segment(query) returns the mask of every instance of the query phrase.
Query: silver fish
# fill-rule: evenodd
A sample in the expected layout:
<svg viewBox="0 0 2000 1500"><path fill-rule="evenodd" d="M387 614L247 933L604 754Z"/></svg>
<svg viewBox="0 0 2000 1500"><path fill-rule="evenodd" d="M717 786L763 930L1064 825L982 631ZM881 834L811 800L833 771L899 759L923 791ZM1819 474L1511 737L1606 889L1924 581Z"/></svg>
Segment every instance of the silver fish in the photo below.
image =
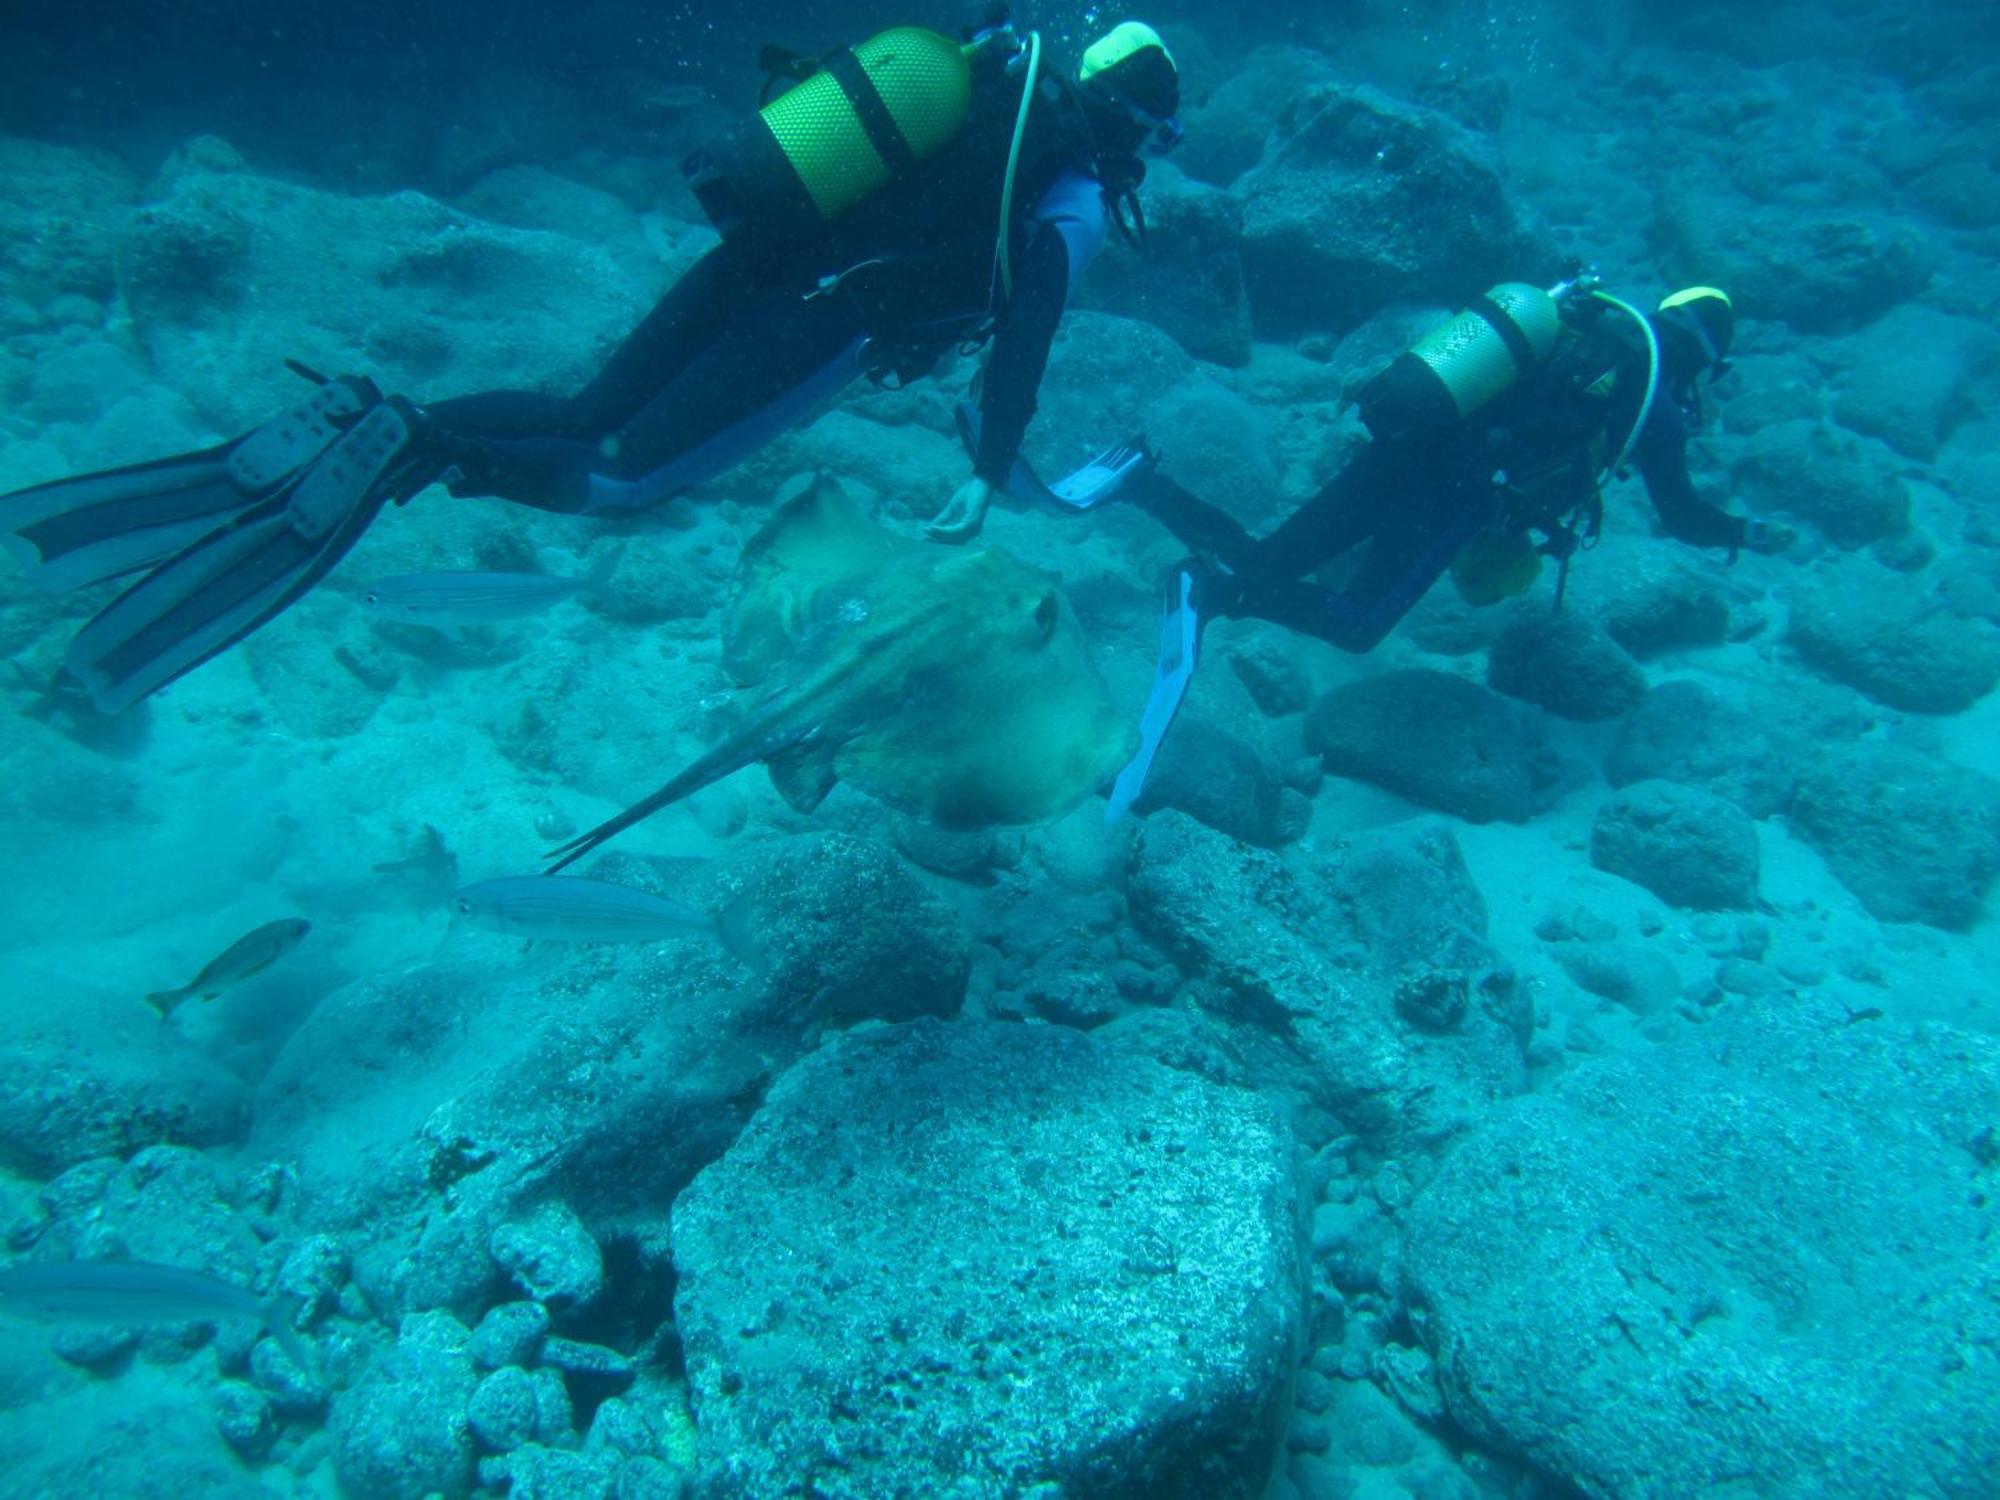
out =
<svg viewBox="0 0 2000 1500"><path fill-rule="evenodd" d="M281 1296L262 1301L247 1288L186 1268L140 1262L105 1260L21 1262L0 1268L0 1312L49 1322L136 1325L219 1321L240 1318L262 1324L303 1372L313 1370L305 1349L290 1324L298 1308L296 1299Z"/></svg>
<svg viewBox="0 0 2000 1500"><path fill-rule="evenodd" d="M602 587L615 568L623 548L613 548L579 579L549 574L501 572L441 572L394 576L377 581L365 595L365 605L379 616L404 623L442 628L503 622L536 615L577 594Z"/></svg>
<svg viewBox="0 0 2000 1500"><path fill-rule="evenodd" d="M264 971L295 948L310 930L311 923L298 917L266 923L239 939L209 964L187 985L148 994L144 999L165 1018L185 1000L197 997L208 1001L239 983Z"/></svg>
<svg viewBox="0 0 2000 1500"><path fill-rule="evenodd" d="M454 911L484 927L522 937L574 942L648 942L693 934L722 939L717 920L698 910L631 887L580 877L524 876L488 880L463 887L454 895Z"/></svg>

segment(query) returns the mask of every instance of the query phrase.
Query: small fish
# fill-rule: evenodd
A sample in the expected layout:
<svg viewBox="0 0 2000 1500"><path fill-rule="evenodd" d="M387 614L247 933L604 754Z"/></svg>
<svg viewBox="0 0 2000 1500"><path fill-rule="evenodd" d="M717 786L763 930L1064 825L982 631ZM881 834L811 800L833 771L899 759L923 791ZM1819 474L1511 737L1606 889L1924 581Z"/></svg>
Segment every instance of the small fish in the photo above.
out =
<svg viewBox="0 0 2000 1500"><path fill-rule="evenodd" d="M181 1267L115 1260L20 1261L0 1269L0 1312L50 1322L134 1325L217 1321L238 1318L255 1321L267 1329L301 1371L313 1372L307 1353L291 1324L298 1309L298 1299L282 1296L263 1301L245 1287Z"/></svg>
<svg viewBox="0 0 2000 1500"><path fill-rule="evenodd" d="M698 85L686 84L682 85L659 85L646 90L638 98L643 107L665 113L678 113L708 103L711 97L708 90Z"/></svg>
<svg viewBox="0 0 2000 1500"><path fill-rule="evenodd" d="M622 885L580 877L526 876L494 879L462 887L454 896L455 913L490 929L522 937L571 942L648 942L693 934L711 937L744 961L755 964L755 944L749 933L747 911L739 903L715 917L665 898Z"/></svg>
<svg viewBox="0 0 2000 1500"><path fill-rule="evenodd" d="M409 855L400 859L375 863L371 867L374 872L404 883L420 897L429 897L424 904L431 906L444 899L459 884L459 864L456 854L449 849L440 831L428 822Z"/></svg>
<svg viewBox="0 0 2000 1500"><path fill-rule="evenodd" d="M364 596L368 609L385 619L443 629L468 625L496 623L534 616L577 594L594 590L607 583L622 554L622 546L610 550L579 579L549 574L498 572L442 572L395 576L377 581Z"/></svg>
<svg viewBox="0 0 2000 1500"><path fill-rule="evenodd" d="M265 924L242 937L202 969L195 979L186 986L150 993L144 998L165 1018L190 997L211 1000L233 986L264 971L295 948L310 930L310 922L301 918L287 918Z"/></svg>

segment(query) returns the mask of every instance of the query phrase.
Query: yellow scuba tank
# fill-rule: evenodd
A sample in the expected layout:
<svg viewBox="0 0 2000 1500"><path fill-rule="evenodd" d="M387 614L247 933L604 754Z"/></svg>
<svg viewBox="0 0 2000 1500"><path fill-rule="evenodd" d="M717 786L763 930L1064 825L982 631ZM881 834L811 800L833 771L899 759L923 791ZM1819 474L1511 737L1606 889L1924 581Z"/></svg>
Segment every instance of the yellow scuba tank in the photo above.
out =
<svg viewBox="0 0 2000 1500"><path fill-rule="evenodd" d="M755 118L689 157L683 170L703 210L731 245L755 255L776 254L835 219L941 150L961 129L972 110L972 49L922 27L899 27L830 54L810 76L763 107Z"/></svg>
<svg viewBox="0 0 2000 1500"><path fill-rule="evenodd" d="M1556 343L1561 321L1557 301L1548 290L1523 283L1501 283L1407 351L1363 385L1358 398L1362 420L1377 440L1401 439L1444 430L1476 412L1511 387L1524 372L1548 357Z"/></svg>

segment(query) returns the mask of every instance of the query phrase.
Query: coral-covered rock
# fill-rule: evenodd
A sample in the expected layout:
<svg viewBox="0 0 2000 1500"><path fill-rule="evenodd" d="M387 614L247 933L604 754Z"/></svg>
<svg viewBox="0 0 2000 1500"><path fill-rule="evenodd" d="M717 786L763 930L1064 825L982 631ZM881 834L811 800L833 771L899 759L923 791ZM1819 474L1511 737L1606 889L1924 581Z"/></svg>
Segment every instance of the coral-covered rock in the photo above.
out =
<svg viewBox="0 0 2000 1500"><path fill-rule="evenodd" d="M1872 743L1836 746L1815 757L1803 770L1791 811L1791 826L1818 849L1832 871L1876 917L1886 921L1916 921L1953 929L1970 926L1980 914L1986 892L2000 866L2000 781L1893 744Z"/></svg>
<svg viewBox="0 0 2000 1500"><path fill-rule="evenodd" d="M1370 88L1321 83L1306 87L1284 105L1272 149L1235 187L1243 206L1243 261L1255 325L1267 338L1358 325L1389 301L1425 298L1448 300L1496 280L1540 276L1554 262L1512 203L1484 142L1444 115L1393 100Z"/></svg>
<svg viewBox="0 0 2000 1500"><path fill-rule="evenodd" d="M1590 854L1593 865L1643 886L1670 904L1699 910L1749 907L1758 893L1759 851L1756 831L1747 814L1733 802L1702 789L1666 781L1640 781L1611 796L1599 810L1592 828Z"/></svg>
<svg viewBox="0 0 2000 1500"><path fill-rule="evenodd" d="M1590 723L1619 717L1635 709L1647 694L1645 675L1634 660L1601 628L1573 613L1552 615L1540 610L1511 619L1494 644L1488 663L1488 683L1496 691L1534 704L1561 718Z"/></svg>
<svg viewBox="0 0 2000 1500"><path fill-rule="evenodd" d="M1555 805L1561 766L1541 731L1505 699L1457 676L1425 669L1391 671L1344 685L1323 696L1307 716L1306 735L1308 746L1324 756L1328 771L1378 784L1424 806L1476 822L1525 821Z"/></svg>
<svg viewBox="0 0 2000 1500"><path fill-rule="evenodd" d="M1536 1094L1501 1107L1452 1157L1406 1211L1402 1260L1404 1309L1430 1352L1451 1418L1480 1439L1587 1495L1698 1494L1728 1487L1747 1471L1771 1487L1853 1499L1903 1491L1916 1473L1938 1494L1977 1493L2000 1463L2000 1373L1963 1355L1966 1328L1990 1328L1991 1202L1975 1183L1992 1162L1992 1123L2000 1109L2000 1058L1990 1037L1878 1021L1860 1025L1835 1002L1802 999L1752 1007L1659 1049L1579 1068Z"/></svg>
<svg viewBox="0 0 2000 1500"><path fill-rule="evenodd" d="M810 1487L829 1498L1046 1488L1064 1492L1226 1498L1261 1494L1276 1452L1305 1304L1289 1132L1267 1103L1061 1027L925 1022L839 1038L781 1078L743 1138L679 1197L673 1215L676 1315L702 1446L704 1494L751 1497Z"/></svg>

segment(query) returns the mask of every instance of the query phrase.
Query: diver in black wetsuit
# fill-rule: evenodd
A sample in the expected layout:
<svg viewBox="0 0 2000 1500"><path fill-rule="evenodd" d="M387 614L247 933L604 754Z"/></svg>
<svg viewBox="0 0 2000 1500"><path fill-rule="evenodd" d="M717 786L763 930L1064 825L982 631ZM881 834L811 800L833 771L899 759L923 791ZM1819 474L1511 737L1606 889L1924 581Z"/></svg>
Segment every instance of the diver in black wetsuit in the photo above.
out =
<svg viewBox="0 0 2000 1500"><path fill-rule="evenodd" d="M1122 229L1145 169L1138 153L1178 140L1178 71L1162 39L1143 23L1120 24L1085 51L1074 80L1042 66L1040 36L1020 37L999 17L964 46L921 28L899 28L790 72L801 81L689 164L690 181L724 240L689 271L578 395L490 392L419 406L355 376L326 381L301 405L217 449L53 483L0 498L0 540L46 588L62 590L151 569L77 634L63 672L105 712L122 710L248 634L304 595L361 536L380 509L442 479L456 495L497 497L550 510L585 513L649 505L717 475L820 407L857 374L894 382L927 374L946 350L992 344L983 377L981 438L971 471L931 527L941 540L970 536L1012 469L1069 291L1113 216Z"/></svg>
<svg viewBox="0 0 2000 1500"><path fill-rule="evenodd" d="M970 118L939 155L828 224L807 244L744 247L729 237L684 276L585 390L572 398L497 392L433 404L427 412L446 440L456 472L446 476L455 494L490 494L549 509L584 512L646 504L717 474L823 403L856 373L895 383L923 376L948 349L992 338L982 382L982 439L972 476L939 519L943 535L975 519L1005 482L1033 411L1051 343L1071 288L1104 236L1106 207L1126 197L1144 175L1136 153L1155 133L1177 131L1178 81L1171 57L1152 29L1128 22L1086 52L1076 85L1046 75L1028 116L1015 177L1006 270L996 267L997 212L1021 95L1021 53L994 47L975 52Z"/></svg>
<svg viewBox="0 0 2000 1500"><path fill-rule="evenodd" d="M1583 286L1547 291L1511 283L1501 286L1390 366L1360 392L1361 410L1374 438L1319 494L1261 540L1154 469L1134 475L1120 493L1166 524L1195 554L1181 569L1196 616L1261 617L1358 653L1374 648L1448 569L1469 603L1489 604L1527 589L1548 557L1561 568L1599 533L1601 482L1632 462L1668 534L1696 546L1775 551L1787 540L1783 529L1726 513L1697 496L1689 476L1684 446L1698 423L1698 377L1723 373L1735 322L1729 298L1714 288L1692 288L1669 297L1647 318ZM1346 580L1330 587L1306 576L1356 547L1364 547Z"/></svg>

